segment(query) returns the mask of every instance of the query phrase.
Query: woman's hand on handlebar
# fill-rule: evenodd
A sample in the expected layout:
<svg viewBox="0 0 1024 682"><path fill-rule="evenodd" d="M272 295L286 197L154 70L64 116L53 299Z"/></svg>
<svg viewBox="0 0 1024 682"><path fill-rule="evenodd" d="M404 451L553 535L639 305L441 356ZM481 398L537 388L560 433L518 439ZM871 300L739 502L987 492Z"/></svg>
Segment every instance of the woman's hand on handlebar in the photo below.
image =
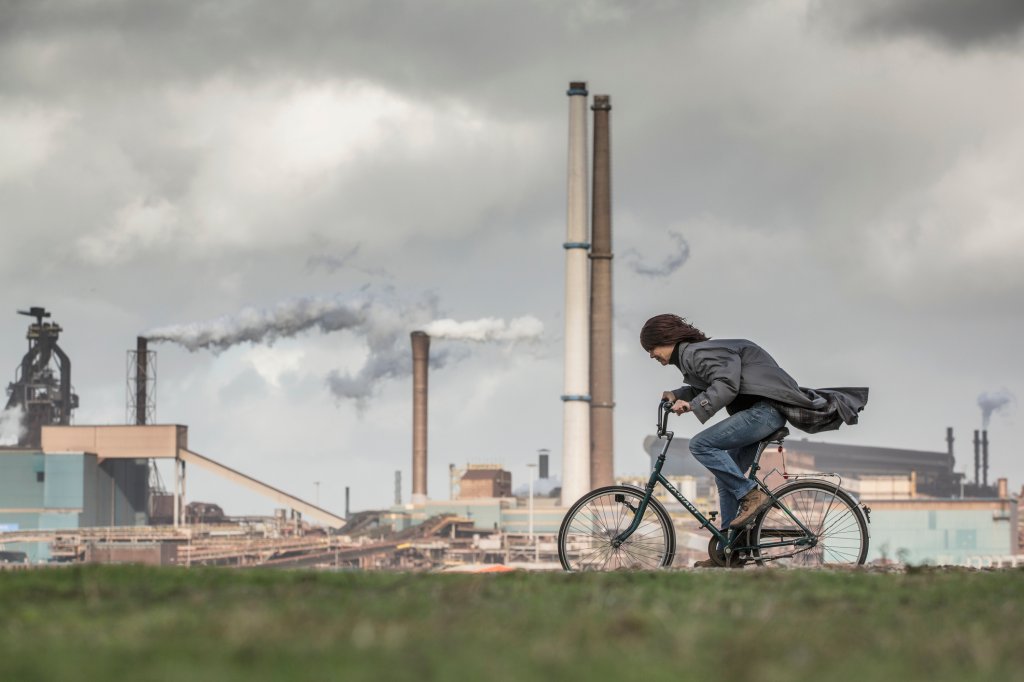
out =
<svg viewBox="0 0 1024 682"><path fill-rule="evenodd" d="M674 394L670 391L665 391L662 395L662 400L670 405L668 409L675 414L680 415L692 411L689 402L676 398Z"/></svg>
<svg viewBox="0 0 1024 682"><path fill-rule="evenodd" d="M669 409L675 414L680 415L691 411L691 407L689 402L682 400L676 400Z"/></svg>

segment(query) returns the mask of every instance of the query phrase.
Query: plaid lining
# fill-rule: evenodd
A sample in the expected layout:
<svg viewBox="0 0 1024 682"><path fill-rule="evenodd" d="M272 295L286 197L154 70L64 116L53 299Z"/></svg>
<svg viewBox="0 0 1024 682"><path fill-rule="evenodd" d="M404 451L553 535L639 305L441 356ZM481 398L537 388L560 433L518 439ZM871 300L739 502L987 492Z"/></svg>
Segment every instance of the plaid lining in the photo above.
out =
<svg viewBox="0 0 1024 682"><path fill-rule="evenodd" d="M766 398L765 400L781 413L791 425L810 433L814 433L819 431L837 429L844 421L837 408L834 398L828 395L826 407L818 410L808 409Z"/></svg>

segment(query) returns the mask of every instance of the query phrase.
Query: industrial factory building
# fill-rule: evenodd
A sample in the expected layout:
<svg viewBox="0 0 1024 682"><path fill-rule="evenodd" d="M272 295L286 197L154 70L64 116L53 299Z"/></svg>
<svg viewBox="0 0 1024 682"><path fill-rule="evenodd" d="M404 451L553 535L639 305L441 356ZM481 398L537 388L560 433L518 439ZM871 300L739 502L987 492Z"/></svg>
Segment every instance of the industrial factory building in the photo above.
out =
<svg viewBox="0 0 1024 682"><path fill-rule="evenodd" d="M184 565L314 565L340 567L425 569L466 562L498 562L557 568L555 538L568 506L591 489L615 483L645 486L650 470L615 476L613 470L612 287L610 97L601 94L593 99L593 176L588 184L587 114L588 90L584 81L569 85L568 207L565 240L565 345L561 479L548 479L548 452L539 455L537 478L515 489L510 472L497 465L469 464L452 474L450 500L431 499L428 489L428 390L431 336L421 330L411 331L412 381L411 502L403 505L398 471L395 505L388 510L363 512L339 516L192 451L185 425L154 425L155 355L141 336L128 354L127 425L72 425L71 415L79 402L71 387L71 360L57 342L61 329L41 307L20 313L35 318L28 331L29 349L9 387L7 409L22 415L24 427L16 445L0 449L0 559L19 554L27 561L137 560L148 550L146 561ZM766 451L762 474L768 486L780 485L788 473L832 472L871 509L870 561L983 565L1019 554L1021 541L1017 498L1010 495L1004 478L988 486L988 433L975 434L974 479L954 472L953 437L947 431L947 452L842 445L792 438L782 452ZM231 520L214 504L198 504L186 515L186 466L199 466L264 495L282 507L269 519ZM707 470L689 454L687 438L677 438L671 444L663 474L703 511L718 509L717 490ZM677 566L706 556L707 534L675 499L661 495L678 531ZM174 466L170 493L153 476L160 458ZM663 442L651 435L642 444L653 465ZM324 524L312 528L303 518ZM551 396L555 410L560 396Z"/></svg>
<svg viewBox="0 0 1024 682"><path fill-rule="evenodd" d="M71 416L79 401L71 390L71 359L58 344L60 326L47 320L51 313L36 307L20 313L35 318L27 333L29 347L8 390L7 413L21 416L17 445L0 447L0 547L5 557L18 556L29 563L51 559L53 547L64 539L101 535L137 545L144 538L181 544L190 533L178 533L185 520L186 465L198 466L257 492L292 510L292 520L304 515L334 529L345 525L345 519L243 474L189 449L187 426L148 424L154 402L146 387L153 385L153 354L142 337L129 355L129 418L135 424L102 426L71 425ZM167 494L154 482L155 460L170 460L174 469L173 491ZM161 514L154 502L171 500L167 521L174 527L168 532L153 528ZM89 547L76 541L75 548L64 557L74 560L99 549L94 541ZM157 545L156 556L161 559L173 555ZM124 552L102 550L98 554L120 555ZM220 553L231 554L223 546Z"/></svg>

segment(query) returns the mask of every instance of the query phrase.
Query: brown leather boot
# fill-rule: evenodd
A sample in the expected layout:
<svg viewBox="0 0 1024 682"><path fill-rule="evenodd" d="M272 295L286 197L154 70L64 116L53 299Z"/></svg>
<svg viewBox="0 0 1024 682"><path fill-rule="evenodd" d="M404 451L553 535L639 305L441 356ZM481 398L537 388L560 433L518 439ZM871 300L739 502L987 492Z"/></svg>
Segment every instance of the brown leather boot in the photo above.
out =
<svg viewBox="0 0 1024 682"><path fill-rule="evenodd" d="M735 529L743 528L755 519L758 514L772 504L772 498L756 487L739 500L739 512L734 520L730 523L730 528Z"/></svg>

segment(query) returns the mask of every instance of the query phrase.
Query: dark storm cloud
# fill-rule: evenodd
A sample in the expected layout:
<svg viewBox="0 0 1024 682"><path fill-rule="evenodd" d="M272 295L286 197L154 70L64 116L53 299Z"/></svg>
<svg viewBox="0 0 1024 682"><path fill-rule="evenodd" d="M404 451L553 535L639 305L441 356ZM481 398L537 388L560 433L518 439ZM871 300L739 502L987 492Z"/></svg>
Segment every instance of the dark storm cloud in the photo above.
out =
<svg viewBox="0 0 1024 682"><path fill-rule="evenodd" d="M826 19L832 21L853 34L865 37L887 37L916 36L956 49L992 47L1006 47L1020 44L1024 27L1024 3L1019 0L863 0L852 2L845 0L821 0L819 8Z"/></svg>
<svg viewBox="0 0 1024 682"><path fill-rule="evenodd" d="M116 0L100 3L39 2L13 2L0 7L0 22L5 40L0 52L7 63L20 67L0 73L8 91L114 88L131 84L146 88L168 83L186 83L215 76L239 79L293 76L299 70L304 78L365 78L423 97L468 96L516 109L530 102L508 86L528 71L567 57L585 45L607 43L611 54L625 24L633 31L665 31L669 22L676 37L695 29L702 15L720 12L715 3L696 2L680 8L669 2L638 4L614 0L566 4L541 2L366 0L339 2L257 3L225 0L185 3L165 3ZM103 73L102 82L81 75ZM558 83L573 75L558 74Z"/></svg>

